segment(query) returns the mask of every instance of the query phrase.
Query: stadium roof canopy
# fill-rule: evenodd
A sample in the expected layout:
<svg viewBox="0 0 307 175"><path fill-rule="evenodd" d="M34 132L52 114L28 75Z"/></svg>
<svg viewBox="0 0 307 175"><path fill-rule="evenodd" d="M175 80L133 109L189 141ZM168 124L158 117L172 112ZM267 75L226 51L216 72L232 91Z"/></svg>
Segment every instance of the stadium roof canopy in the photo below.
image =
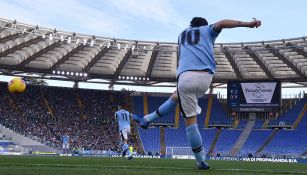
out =
<svg viewBox="0 0 307 175"><path fill-rule="evenodd" d="M89 81L95 79L102 79L112 87L115 84L146 85L151 85L163 82L176 82L175 71L178 63L178 59L177 51L178 47L176 43L154 42L119 39L85 35L72 32L57 31L56 29L51 29L34 26L4 19L0 19L0 70L2 74L9 75L15 75L27 73L45 78L78 81ZM300 38L286 39L270 41L231 43L216 43L214 49L217 66L217 71L213 80L214 83L225 83L230 80L279 80L283 82L307 82L307 42L305 36Z"/></svg>

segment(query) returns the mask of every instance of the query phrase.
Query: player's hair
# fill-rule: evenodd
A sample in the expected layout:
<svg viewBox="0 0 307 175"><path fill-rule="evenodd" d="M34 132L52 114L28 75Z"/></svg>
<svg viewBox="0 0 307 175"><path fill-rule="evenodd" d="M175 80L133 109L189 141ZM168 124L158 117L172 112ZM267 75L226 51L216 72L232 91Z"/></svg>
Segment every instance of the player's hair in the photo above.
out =
<svg viewBox="0 0 307 175"><path fill-rule="evenodd" d="M118 110L124 109L123 108L123 106L121 105L119 105L117 106Z"/></svg>
<svg viewBox="0 0 307 175"><path fill-rule="evenodd" d="M208 25L208 23L206 19L201 17L195 17L191 20L190 25L191 27L195 27L204 26Z"/></svg>

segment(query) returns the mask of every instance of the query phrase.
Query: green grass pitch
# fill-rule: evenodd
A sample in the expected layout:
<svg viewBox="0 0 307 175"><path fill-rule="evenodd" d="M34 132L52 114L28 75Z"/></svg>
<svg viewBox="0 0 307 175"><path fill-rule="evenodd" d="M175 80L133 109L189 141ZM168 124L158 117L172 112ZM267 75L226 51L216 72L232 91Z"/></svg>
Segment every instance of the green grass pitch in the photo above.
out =
<svg viewBox="0 0 307 175"><path fill-rule="evenodd" d="M307 165L301 164L279 163L244 162L222 161L208 161L212 169L205 171L199 170L196 168L194 160L184 160L162 159L144 159L138 158L128 161L123 158L112 158L90 157L63 157L55 156L57 157L29 156L0 156L0 175L34 175L38 174L43 175L49 175L53 174L62 175L105 175L109 174L114 175L149 175L153 174L162 175L174 175L178 174L187 175L201 174L216 175L241 175L245 174L254 175L263 174L267 175L284 174L307 174Z"/></svg>

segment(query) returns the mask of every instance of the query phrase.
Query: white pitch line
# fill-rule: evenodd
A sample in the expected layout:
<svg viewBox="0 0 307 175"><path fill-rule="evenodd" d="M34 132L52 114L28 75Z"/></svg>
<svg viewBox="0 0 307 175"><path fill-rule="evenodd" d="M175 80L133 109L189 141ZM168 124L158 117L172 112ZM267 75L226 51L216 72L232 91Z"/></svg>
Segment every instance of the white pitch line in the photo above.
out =
<svg viewBox="0 0 307 175"><path fill-rule="evenodd" d="M216 169L214 170L221 171L230 171L241 172L239 171L244 172L251 172L266 173L287 173L302 174L307 174L307 171L293 171L277 170L279 169L275 170L261 170L245 169Z"/></svg>
<svg viewBox="0 0 307 175"><path fill-rule="evenodd" d="M154 166L150 167L136 166L126 166L120 165L122 166L95 165L75 165L55 164L23 164L5 163L0 163L0 165L22 166L40 166L59 167L76 167L95 168L128 168L147 169L159 169L178 170L193 170L193 168L188 168L170 167L160 167ZM282 173L303 174L307 174L307 171L295 171L275 170L263 170L243 169L214 169L214 168L208 171L224 171L243 172L248 172L267 173Z"/></svg>
<svg viewBox="0 0 307 175"><path fill-rule="evenodd" d="M74 165L56 164L23 164L5 163L0 163L0 165L4 165L19 166L39 166L62 167L83 167L100 168L131 168L148 169L165 169L182 170L191 170L191 168L185 168L167 167L160 167L154 166L150 167L138 166L117 166L99 165Z"/></svg>

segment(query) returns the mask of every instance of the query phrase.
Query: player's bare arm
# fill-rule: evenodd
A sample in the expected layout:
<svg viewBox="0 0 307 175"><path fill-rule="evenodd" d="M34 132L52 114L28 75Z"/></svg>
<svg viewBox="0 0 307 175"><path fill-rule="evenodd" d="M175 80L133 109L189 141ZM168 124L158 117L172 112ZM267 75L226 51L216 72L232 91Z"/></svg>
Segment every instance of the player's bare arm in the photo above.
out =
<svg viewBox="0 0 307 175"><path fill-rule="evenodd" d="M261 27L261 21L255 19L249 22L240 21L225 19L226 20L222 20L218 22L217 22L213 25L213 29L218 32L220 32L222 29L227 28L245 27L256 28L254 27L258 28L260 25Z"/></svg>

